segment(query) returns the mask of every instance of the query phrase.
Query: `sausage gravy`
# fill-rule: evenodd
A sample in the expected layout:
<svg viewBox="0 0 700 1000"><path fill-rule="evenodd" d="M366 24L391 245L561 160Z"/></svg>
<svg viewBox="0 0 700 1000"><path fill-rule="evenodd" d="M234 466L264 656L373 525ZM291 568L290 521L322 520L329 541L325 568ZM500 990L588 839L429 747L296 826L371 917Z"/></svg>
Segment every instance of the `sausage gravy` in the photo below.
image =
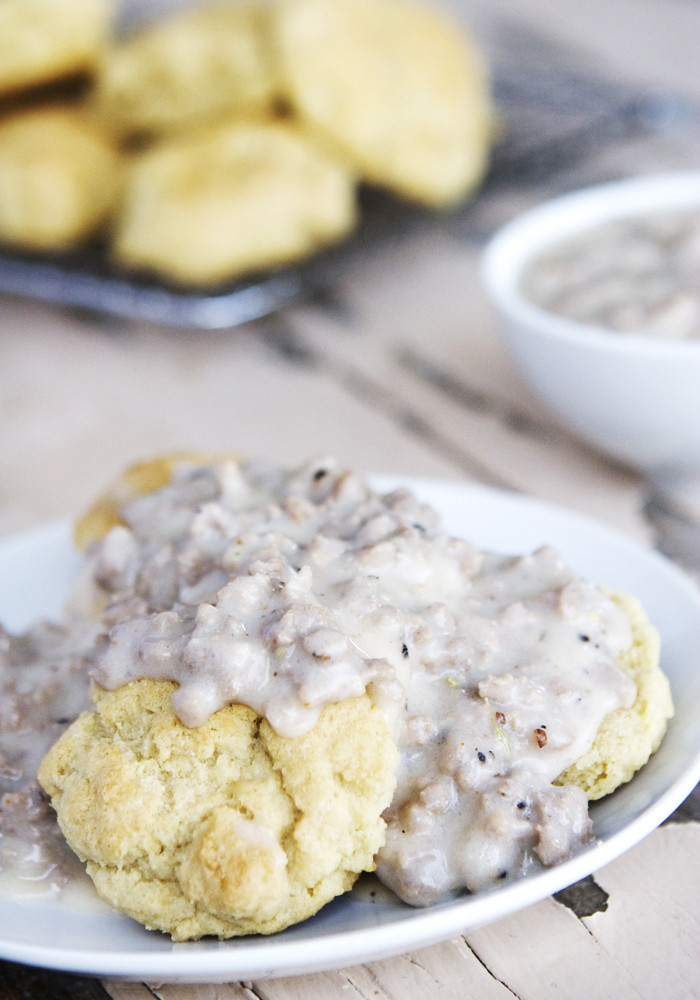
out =
<svg viewBox="0 0 700 1000"><path fill-rule="evenodd" d="M593 836L584 792L551 783L589 747L606 713L634 702L637 688L615 665L633 638L627 617L600 587L580 578L550 546L520 557L486 553L444 531L437 513L403 489L377 494L358 476L323 459L290 471L256 462L221 461L207 466L183 465L166 488L126 503L122 522L91 546L64 624L39 626L25 637L2 637L0 864L26 874L43 851L36 874L59 883L65 874L48 808L32 780L43 751L87 702L88 678L110 690L139 677L176 681L172 707L185 726L198 726L224 704L241 701L266 717L279 733L293 737L311 728L325 705L367 691L385 713L402 753L394 801L386 814L388 838L377 859L378 877L408 903L427 906L454 891L479 891L570 856ZM23 855L14 848L23 838L39 845ZM13 850L4 848L10 830Z"/></svg>
<svg viewBox="0 0 700 1000"><path fill-rule="evenodd" d="M700 339L700 209L664 211L625 218L599 225L550 249L532 261L523 276L522 287L524 294L539 306L573 320L606 328L621 334L633 333L656 338L683 340Z"/></svg>

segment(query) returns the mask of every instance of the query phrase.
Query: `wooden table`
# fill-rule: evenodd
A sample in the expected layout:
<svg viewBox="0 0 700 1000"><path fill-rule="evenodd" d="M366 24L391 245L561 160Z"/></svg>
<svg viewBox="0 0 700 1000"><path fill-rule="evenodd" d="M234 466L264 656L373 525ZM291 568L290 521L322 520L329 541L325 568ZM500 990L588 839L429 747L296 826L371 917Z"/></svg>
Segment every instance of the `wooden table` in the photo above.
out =
<svg viewBox="0 0 700 1000"><path fill-rule="evenodd" d="M275 314L238 328L213 331L175 329L62 309L7 295L2 302L2 478L0 536L78 511L123 465L139 457L177 448L232 449L290 462L329 452L362 471L431 476L503 486L583 511L646 544L656 540L643 512L643 487L638 475L594 453L554 424L523 386L510 363L479 281L477 262L485 238L518 211L553 194L627 174L696 166L699 158L700 82L695 69L699 21L696 5L678 0L585 0L575 5L549 0L474 0L457 5L488 51L511 132L480 197L454 217L415 221L347 260L331 286ZM680 998L695 996L700 975L700 816L696 792L670 821L581 886L491 926L417 952L356 968L295 978L212 986L163 986L90 980L0 963L0 996L186 1000L469 997Z"/></svg>

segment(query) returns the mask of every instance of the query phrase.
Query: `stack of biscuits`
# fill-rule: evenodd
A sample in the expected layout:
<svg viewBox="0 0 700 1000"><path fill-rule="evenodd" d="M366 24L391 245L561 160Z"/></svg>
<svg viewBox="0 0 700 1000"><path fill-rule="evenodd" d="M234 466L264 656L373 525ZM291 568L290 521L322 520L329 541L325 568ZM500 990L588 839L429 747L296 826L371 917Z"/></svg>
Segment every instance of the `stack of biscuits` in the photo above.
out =
<svg viewBox="0 0 700 1000"><path fill-rule="evenodd" d="M209 287L297 262L351 234L358 222L358 188L366 184L426 209L443 210L466 200L476 190L487 168L493 121L488 80L480 49L465 27L421 0L221 0L183 6L119 35L112 0L1 0L0 25L0 241L11 247L40 253L65 251L99 236L113 264L129 272L146 272L176 286ZM64 82L77 79L84 85L68 91Z"/></svg>

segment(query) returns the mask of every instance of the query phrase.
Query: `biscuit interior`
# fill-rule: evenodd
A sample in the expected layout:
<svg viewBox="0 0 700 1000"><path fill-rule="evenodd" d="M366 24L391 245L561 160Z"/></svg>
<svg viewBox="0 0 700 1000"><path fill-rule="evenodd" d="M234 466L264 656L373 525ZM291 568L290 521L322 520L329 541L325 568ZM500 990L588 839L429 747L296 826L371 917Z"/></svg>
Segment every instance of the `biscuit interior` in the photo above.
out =
<svg viewBox="0 0 700 1000"><path fill-rule="evenodd" d="M173 683L140 679L111 692L97 690L95 710L81 715L50 750L39 769L39 780L52 799L62 831L73 851L83 860L100 896L149 928L168 932L177 941L212 935L223 938L254 933L268 934L309 917L335 896L350 889L360 872L371 870L386 827L380 815L393 796L397 753L382 715L366 695L328 706L312 731L293 739L280 737L251 709L235 704L216 712L204 726L187 730L174 715L171 706Z"/></svg>

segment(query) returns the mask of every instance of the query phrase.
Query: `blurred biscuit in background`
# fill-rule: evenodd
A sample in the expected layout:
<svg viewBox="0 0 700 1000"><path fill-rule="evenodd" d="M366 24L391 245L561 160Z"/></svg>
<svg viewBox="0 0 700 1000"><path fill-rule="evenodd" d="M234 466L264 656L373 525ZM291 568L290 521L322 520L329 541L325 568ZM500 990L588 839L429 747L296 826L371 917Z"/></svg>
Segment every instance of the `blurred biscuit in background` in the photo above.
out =
<svg viewBox="0 0 700 1000"><path fill-rule="evenodd" d="M465 197L478 184L486 170L492 123L487 76L479 49L465 29L434 6L406 0L280 0L275 4L274 32L284 93L294 113L335 143L364 180L408 199L432 207L448 206Z"/></svg>
<svg viewBox="0 0 700 1000"><path fill-rule="evenodd" d="M96 79L93 94L95 109L120 136L146 135L151 136L201 125L230 113L267 113L271 108L277 93L269 47L269 7L265 3L230 2L184 9L138 30L124 40L110 46Z"/></svg>
<svg viewBox="0 0 700 1000"><path fill-rule="evenodd" d="M121 183L121 156L96 125L73 106L47 105L10 115L0 122L0 240L30 250L53 251L66 249L87 238L109 218L119 198Z"/></svg>
<svg viewBox="0 0 700 1000"><path fill-rule="evenodd" d="M0 0L0 238L6 245L41 252L74 248L102 226L110 264L149 273L172 284L205 288L301 261L353 233L357 220L357 189L360 183L429 209L446 209L471 197L486 172L493 133L489 83L478 47L466 29L435 6L414 0L218 0L169 8L123 37L117 37L116 5L106 0ZM80 73L78 89L65 75Z"/></svg>
<svg viewBox="0 0 700 1000"><path fill-rule="evenodd" d="M126 184L121 214L116 226L112 247L115 260L126 267L151 271L182 284L210 285L254 270L280 266L299 259L351 232L356 220L355 179L349 170L330 156L295 124L275 121L259 122L237 120L174 139L156 143L134 158Z"/></svg>
<svg viewBox="0 0 700 1000"><path fill-rule="evenodd" d="M55 82L71 76L92 73L100 59L112 27L114 4L105 0L3 0L0 4L0 94L5 95Z"/></svg>

